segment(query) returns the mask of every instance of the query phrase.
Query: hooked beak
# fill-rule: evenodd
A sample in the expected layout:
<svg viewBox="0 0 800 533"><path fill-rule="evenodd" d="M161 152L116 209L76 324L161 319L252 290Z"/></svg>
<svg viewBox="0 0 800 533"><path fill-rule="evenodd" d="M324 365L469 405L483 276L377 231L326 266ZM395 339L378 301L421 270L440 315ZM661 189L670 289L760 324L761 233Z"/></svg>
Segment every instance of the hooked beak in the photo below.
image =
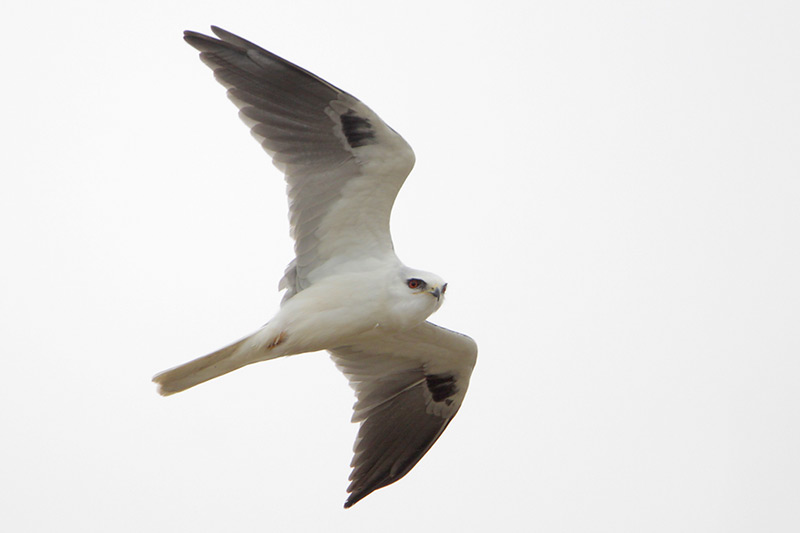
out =
<svg viewBox="0 0 800 533"><path fill-rule="evenodd" d="M441 296L445 293L447 286L446 282L441 288L438 286L434 287L430 292L437 300L439 300Z"/></svg>

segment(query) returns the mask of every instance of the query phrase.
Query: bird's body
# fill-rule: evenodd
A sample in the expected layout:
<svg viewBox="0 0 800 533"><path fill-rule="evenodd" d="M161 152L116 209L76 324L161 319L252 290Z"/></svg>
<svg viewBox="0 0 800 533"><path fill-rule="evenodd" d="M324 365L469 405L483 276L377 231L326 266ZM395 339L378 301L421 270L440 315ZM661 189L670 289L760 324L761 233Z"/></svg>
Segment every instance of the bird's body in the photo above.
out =
<svg viewBox="0 0 800 533"><path fill-rule="evenodd" d="M406 474L429 449L458 410L465 393L477 352L473 340L425 321L442 304L447 284L436 274L407 268L395 255L389 231L389 218L395 196L414 164L413 152L401 137L360 101L296 66L224 30L212 28L220 39L186 31L186 40L201 51L201 59L211 66L253 133L287 177L291 227L296 255L279 286L287 290L278 313L258 331L220 350L154 376L162 395L171 395L250 364L289 355L328 350L357 393L354 420L361 422L346 507Z"/></svg>
<svg viewBox="0 0 800 533"><path fill-rule="evenodd" d="M349 272L326 277L283 303L275 317L253 334L219 351L159 374L154 378L162 395L173 394L250 364L279 357L323 350L370 341L408 330L423 323L442 303L442 298L419 298L422 294L399 300L392 289L396 284L396 269L383 267L370 271ZM195 366L190 374L186 372L194 362ZM199 365L203 362L214 364ZM204 372L196 371L202 367Z"/></svg>

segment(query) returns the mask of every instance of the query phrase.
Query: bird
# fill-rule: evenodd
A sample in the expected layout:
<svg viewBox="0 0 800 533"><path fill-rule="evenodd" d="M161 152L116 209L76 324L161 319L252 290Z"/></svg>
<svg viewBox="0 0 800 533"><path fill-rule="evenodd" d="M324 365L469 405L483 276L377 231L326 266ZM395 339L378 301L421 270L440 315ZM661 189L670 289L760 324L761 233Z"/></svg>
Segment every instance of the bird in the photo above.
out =
<svg viewBox="0 0 800 533"><path fill-rule="evenodd" d="M404 477L436 442L462 405L477 358L477 345L472 338L436 325L426 319L443 305L447 284L439 275L405 266L395 254L390 231L390 214L397 194L414 165L415 157L408 143L360 100L296 65L228 31L212 25L213 36L185 30L184 40L200 52L200 59L211 68L250 131L285 177L295 254L278 286L285 291L276 315L255 332L219 350L153 376L159 395L172 395L251 364L292 355L326 350L355 392L352 421L359 423L344 507L349 508L369 494Z"/></svg>

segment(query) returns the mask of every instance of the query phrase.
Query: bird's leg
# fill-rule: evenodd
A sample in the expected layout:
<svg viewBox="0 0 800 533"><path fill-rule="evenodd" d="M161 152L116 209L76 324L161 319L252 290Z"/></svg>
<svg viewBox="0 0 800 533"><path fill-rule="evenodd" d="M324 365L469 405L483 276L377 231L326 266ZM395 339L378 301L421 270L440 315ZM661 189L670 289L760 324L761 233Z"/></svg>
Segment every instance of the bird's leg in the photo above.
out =
<svg viewBox="0 0 800 533"><path fill-rule="evenodd" d="M286 332L285 331L281 331L279 335L273 339L273 340L267 347L267 349L271 349L279 345L284 342L287 336Z"/></svg>

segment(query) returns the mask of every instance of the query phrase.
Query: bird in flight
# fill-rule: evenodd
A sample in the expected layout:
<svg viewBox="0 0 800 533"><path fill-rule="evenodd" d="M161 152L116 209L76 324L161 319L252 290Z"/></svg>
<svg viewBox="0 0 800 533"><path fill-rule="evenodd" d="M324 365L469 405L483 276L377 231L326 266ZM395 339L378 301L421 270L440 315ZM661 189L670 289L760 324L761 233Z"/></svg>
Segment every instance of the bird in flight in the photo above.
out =
<svg viewBox="0 0 800 533"><path fill-rule="evenodd" d="M361 101L307 71L227 31L212 26L216 38L188 30L183 38L200 52L200 59L213 70L253 135L286 177L291 231L296 256L288 266L278 288L286 290L278 313L256 332L220 350L158 374L153 379L162 395L171 395L250 364L295 354L327 350L340 371L344 373L357 396L352 421L359 423L345 508L406 475L438 439L462 404L477 355L476 343L470 338L426 321L443 304L447 284L436 274L407 267L395 255L390 233L390 213L397 194L416 161L409 144Z"/></svg>

